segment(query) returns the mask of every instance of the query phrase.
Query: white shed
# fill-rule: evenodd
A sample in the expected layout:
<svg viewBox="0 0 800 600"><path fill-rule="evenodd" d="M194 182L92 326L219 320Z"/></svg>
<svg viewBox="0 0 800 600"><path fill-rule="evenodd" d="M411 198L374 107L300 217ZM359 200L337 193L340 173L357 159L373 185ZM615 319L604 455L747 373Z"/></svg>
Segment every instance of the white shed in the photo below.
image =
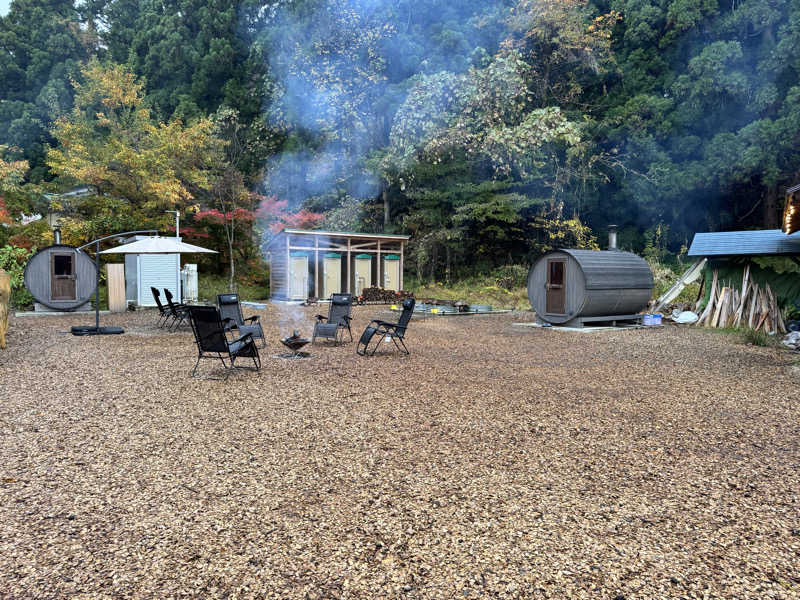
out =
<svg viewBox="0 0 800 600"><path fill-rule="evenodd" d="M156 306L150 287L155 287L163 293L164 288L169 289L173 295L176 302L182 302L181 289L180 254L125 254L125 270L126 300L140 306ZM132 242L144 239L149 236L134 236L125 242Z"/></svg>

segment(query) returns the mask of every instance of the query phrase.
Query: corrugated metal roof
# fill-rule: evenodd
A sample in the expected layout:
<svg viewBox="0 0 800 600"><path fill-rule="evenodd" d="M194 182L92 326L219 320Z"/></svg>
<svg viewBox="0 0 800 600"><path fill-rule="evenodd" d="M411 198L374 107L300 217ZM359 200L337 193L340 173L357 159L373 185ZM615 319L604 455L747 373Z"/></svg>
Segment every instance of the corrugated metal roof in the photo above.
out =
<svg viewBox="0 0 800 600"><path fill-rule="evenodd" d="M283 239L284 235L316 236L321 237L363 239L367 241L374 240L401 241L409 241L410 235L390 234L380 234L336 231L316 230L308 230L288 228L284 228L280 232L276 233L266 246L268 248L274 245L279 239Z"/></svg>
<svg viewBox="0 0 800 600"><path fill-rule="evenodd" d="M786 235L780 229L747 231L696 233L687 255L700 257L713 256L766 255L800 255L800 234Z"/></svg>
<svg viewBox="0 0 800 600"><path fill-rule="evenodd" d="M645 260L632 253L614 250L610 251L602 251L566 249L559 250L572 256L579 264L584 274L586 289L653 289L653 276L649 266Z"/></svg>

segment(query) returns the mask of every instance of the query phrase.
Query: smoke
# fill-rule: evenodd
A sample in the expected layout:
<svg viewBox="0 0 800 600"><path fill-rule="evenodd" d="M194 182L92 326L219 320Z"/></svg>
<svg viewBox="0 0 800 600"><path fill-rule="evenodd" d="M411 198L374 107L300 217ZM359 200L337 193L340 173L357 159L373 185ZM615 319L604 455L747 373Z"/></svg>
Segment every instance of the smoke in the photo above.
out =
<svg viewBox="0 0 800 600"><path fill-rule="evenodd" d="M463 72L477 59L495 51L503 34L502 18L507 5L505 0L447 2L440 0L319 0L310 3L284 2L271 4L266 14L265 38L269 40L267 53L274 94L265 111L269 125L286 135L284 150L269 163L264 185L266 192L288 202L292 211L304 206L317 210L336 208L347 197L373 201L382 190L378 176L368 163L374 151L386 146L395 114L418 75L444 71Z"/></svg>

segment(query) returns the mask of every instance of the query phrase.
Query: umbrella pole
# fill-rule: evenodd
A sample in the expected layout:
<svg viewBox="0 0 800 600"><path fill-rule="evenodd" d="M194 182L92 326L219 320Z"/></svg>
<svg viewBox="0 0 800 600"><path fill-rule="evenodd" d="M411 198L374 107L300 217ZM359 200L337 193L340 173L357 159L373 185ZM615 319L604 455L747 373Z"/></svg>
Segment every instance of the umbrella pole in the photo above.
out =
<svg viewBox="0 0 800 600"><path fill-rule="evenodd" d="M100 244L98 240L96 243L95 257L96 275L95 305L95 328L99 333L99 295L100 273L100 262L99 260Z"/></svg>
<svg viewBox="0 0 800 600"><path fill-rule="evenodd" d="M73 326L71 329L72 334L77 336L94 335L120 334L125 332L122 328L114 326L100 328L99 323L99 294L100 272L100 261L99 257L100 247L100 242L106 240L134 234L151 233L158 234L157 230L145 230L143 231L134 231L110 235L93 241L83 245L77 249L80 250L94 244L95 248L96 284L95 295L95 326Z"/></svg>

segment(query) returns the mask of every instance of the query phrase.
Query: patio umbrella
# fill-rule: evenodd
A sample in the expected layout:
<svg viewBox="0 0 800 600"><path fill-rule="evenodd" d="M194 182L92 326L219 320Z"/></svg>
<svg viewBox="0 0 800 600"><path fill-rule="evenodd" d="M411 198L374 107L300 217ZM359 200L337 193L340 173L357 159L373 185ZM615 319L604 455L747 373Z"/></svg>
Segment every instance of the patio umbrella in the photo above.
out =
<svg viewBox="0 0 800 600"><path fill-rule="evenodd" d="M161 237L157 235L103 251L99 251L100 242L108 239L117 238L128 235L154 232L152 231L137 231L107 236L84 245L79 250L92 244L96 245L95 260L97 272L97 285L95 295L95 326L72 326L72 334L77 335L119 334L125 331L118 327L99 327L99 254L106 254L128 253L135 254L216 253L216 251L181 242L173 238Z"/></svg>
<svg viewBox="0 0 800 600"><path fill-rule="evenodd" d="M99 254L115 254L119 253L128 254L164 254L187 253L218 253L216 251L185 243L172 238L153 236L103 251Z"/></svg>

